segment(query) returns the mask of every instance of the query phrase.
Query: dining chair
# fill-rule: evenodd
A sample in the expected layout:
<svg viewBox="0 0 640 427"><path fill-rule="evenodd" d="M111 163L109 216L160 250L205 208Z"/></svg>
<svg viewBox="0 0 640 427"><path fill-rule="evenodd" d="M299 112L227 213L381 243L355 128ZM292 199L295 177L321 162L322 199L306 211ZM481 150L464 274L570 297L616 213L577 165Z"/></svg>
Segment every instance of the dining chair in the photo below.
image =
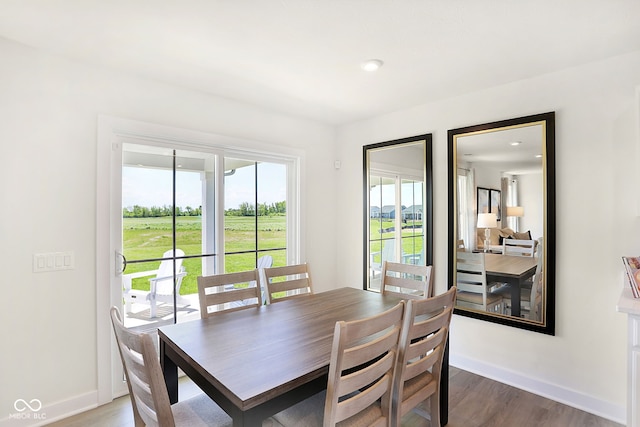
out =
<svg viewBox="0 0 640 427"><path fill-rule="evenodd" d="M457 288L454 286L444 293L434 297L408 301L403 322L398 349L398 357L393 381L391 415L391 425L399 427L403 416L430 397L430 410L428 414L424 414L420 411L415 411L429 418L432 426L440 426L440 382L443 357L448 336L449 327L456 298Z"/></svg>
<svg viewBox="0 0 640 427"><path fill-rule="evenodd" d="M392 385L400 333L406 304L401 300L396 306L382 313L366 318L347 322L341 321L336 323L332 348L324 412L324 427L331 426L343 421L347 425L358 425L385 426L389 424Z"/></svg>
<svg viewBox="0 0 640 427"><path fill-rule="evenodd" d="M204 393L189 399L171 405L159 360L151 335L144 333L136 333L124 327L118 308L112 306L110 314L118 348L124 368L126 380L132 405L136 427L149 426L167 427L182 426L232 426L232 419Z"/></svg>
<svg viewBox="0 0 640 427"><path fill-rule="evenodd" d="M521 289L521 310L529 320L537 321L541 321L542 305L543 264L544 260L543 253L542 237L540 238L538 244L538 259L535 272L531 280L531 287L526 286Z"/></svg>
<svg viewBox="0 0 640 427"><path fill-rule="evenodd" d="M505 238L507 239L503 239L503 249L502 251L503 255L512 256L520 256L533 257L535 250L535 240L529 240L511 239Z"/></svg>
<svg viewBox="0 0 640 427"><path fill-rule="evenodd" d="M483 253L463 252L456 252L456 285L458 289L456 304L461 307L476 309L481 311L498 312L502 312L503 296L490 292L486 279L485 258Z"/></svg>
<svg viewBox="0 0 640 427"><path fill-rule="evenodd" d="M253 270L206 276L198 276L197 280L201 318L206 318L224 312L235 311L254 307L258 307L262 305L262 300L261 291L259 283L259 273L257 268Z"/></svg>
<svg viewBox="0 0 640 427"><path fill-rule="evenodd" d="M424 266L391 262L387 261L383 262L382 275L381 293L394 295L404 299L412 298L412 299L429 297L433 293L431 276L432 272L432 266Z"/></svg>
<svg viewBox="0 0 640 427"><path fill-rule="evenodd" d="M263 269L264 285L266 292L267 303L271 303L278 302L297 297L313 294L311 275L307 263L293 265L265 268Z"/></svg>
<svg viewBox="0 0 640 427"><path fill-rule="evenodd" d="M535 272L531 279L526 282L521 286L520 293L521 317L525 317L531 320L537 321L541 320L541 307L543 267L543 252L542 239L539 239L537 246L537 263ZM511 290L513 285L506 283L491 283L492 293L503 296L503 314L511 315Z"/></svg>
<svg viewBox="0 0 640 427"><path fill-rule="evenodd" d="M321 425L328 427L337 425L344 426L388 426L390 421L391 393L399 339L406 302L402 299L397 305L377 315L353 321L340 321L335 324L329 369L327 389L273 416L274 420L285 426L314 426Z"/></svg>

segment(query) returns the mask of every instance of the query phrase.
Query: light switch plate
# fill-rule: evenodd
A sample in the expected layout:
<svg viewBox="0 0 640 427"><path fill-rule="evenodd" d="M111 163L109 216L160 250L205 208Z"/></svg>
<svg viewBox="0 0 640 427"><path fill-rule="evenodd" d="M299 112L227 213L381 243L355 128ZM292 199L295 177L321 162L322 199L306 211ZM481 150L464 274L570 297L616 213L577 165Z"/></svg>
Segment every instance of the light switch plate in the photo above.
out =
<svg viewBox="0 0 640 427"><path fill-rule="evenodd" d="M33 255L33 272L37 273L42 272L47 272L65 270L70 270L75 268L75 257L73 251L68 251L64 252L37 253Z"/></svg>

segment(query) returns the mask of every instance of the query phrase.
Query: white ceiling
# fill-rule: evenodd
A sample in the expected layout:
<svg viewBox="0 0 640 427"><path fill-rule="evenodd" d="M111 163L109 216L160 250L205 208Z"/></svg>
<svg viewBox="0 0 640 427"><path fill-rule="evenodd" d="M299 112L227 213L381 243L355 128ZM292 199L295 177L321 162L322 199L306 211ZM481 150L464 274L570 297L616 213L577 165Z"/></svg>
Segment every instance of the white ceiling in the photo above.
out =
<svg viewBox="0 0 640 427"><path fill-rule="evenodd" d="M205 0L0 0L0 36L84 62L97 64L270 109L331 124L341 124L565 68L640 49L640 0ZM370 75L359 68L361 62L374 57L386 62L378 72Z"/></svg>

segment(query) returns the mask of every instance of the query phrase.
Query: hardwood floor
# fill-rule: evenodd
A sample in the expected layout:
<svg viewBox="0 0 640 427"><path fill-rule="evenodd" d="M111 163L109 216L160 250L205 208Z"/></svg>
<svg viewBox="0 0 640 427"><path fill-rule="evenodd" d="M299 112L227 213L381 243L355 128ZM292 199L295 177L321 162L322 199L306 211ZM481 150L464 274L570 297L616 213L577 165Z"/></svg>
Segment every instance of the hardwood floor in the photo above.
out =
<svg viewBox="0 0 640 427"><path fill-rule="evenodd" d="M585 412L465 371L450 367L449 427L557 427L621 427L621 425ZM124 396L111 403L75 416L49 425L53 427L126 427L133 426L133 418L129 396ZM183 377L179 384L181 397L187 398L200 392L198 387L187 378ZM402 420L404 427L430 427L430 422L416 414L410 414Z"/></svg>

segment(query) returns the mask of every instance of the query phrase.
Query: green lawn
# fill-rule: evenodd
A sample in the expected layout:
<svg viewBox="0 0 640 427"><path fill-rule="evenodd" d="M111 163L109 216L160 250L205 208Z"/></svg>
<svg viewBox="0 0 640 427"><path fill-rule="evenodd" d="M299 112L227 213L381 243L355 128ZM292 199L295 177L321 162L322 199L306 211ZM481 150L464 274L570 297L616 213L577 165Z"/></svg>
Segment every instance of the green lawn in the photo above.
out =
<svg viewBox="0 0 640 427"><path fill-rule="evenodd" d="M127 260L160 258L165 251L172 249L172 220L169 216L158 218L123 218L123 230L124 254ZM254 217L225 216L225 252L235 252L255 249L255 228ZM202 253L202 230L201 217L176 217L176 247L184 251L186 255L197 255ZM258 249L265 249L286 247L286 216L266 216L258 218ZM198 258L184 260L183 265L188 273L182 282L180 294L197 293L197 277L202 271L202 260ZM255 268L255 254L236 254L226 256L225 265L227 272L243 271ZM130 273L158 269L159 262L128 264L125 274ZM273 251L267 253L274 258L274 265L286 265L286 251ZM133 289L149 290L148 277L133 280Z"/></svg>
<svg viewBox="0 0 640 427"><path fill-rule="evenodd" d="M374 254L373 259L374 262L381 262L380 255L385 241L381 239L392 239L395 233L393 229L395 225L394 219L381 218L372 218L370 221L370 253ZM402 246L403 254L407 255L412 254L418 256L422 253L423 238L422 234L421 221L407 221L402 224L403 228L401 233L402 239Z"/></svg>

